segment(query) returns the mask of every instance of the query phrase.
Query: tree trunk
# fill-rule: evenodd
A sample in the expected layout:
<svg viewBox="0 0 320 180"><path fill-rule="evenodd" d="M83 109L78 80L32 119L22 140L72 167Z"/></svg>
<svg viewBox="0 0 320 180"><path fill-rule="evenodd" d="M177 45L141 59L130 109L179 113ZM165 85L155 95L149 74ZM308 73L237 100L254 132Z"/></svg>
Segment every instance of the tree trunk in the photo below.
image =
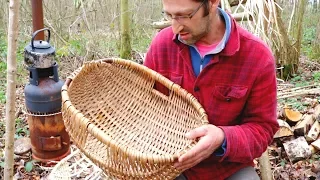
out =
<svg viewBox="0 0 320 180"><path fill-rule="evenodd" d="M317 0L313 0L313 4L312 2L313 7L314 8L312 8L314 12L315 12L319 11L317 9Z"/></svg>
<svg viewBox="0 0 320 180"><path fill-rule="evenodd" d="M121 43L120 48L121 46L120 53L120 57L126 59L130 58L131 54L131 49L130 36L129 13L130 15L128 8L128 0L121 0Z"/></svg>
<svg viewBox="0 0 320 180"><path fill-rule="evenodd" d="M303 29L302 25L305 11L306 10L307 2L308 4L307 0L299 0L298 6L298 10L297 25L297 33L296 31L295 36L296 42L294 42L294 47L297 51L298 56L300 56L301 43L302 39ZM297 64L299 63L298 61Z"/></svg>
<svg viewBox="0 0 320 180"><path fill-rule="evenodd" d="M7 86L6 95L7 99L6 100L6 126L5 149L5 159L4 180L13 180L14 151L14 144L15 122L15 109L16 87L16 69L17 65L16 60L17 45L18 29L18 18L20 2L17 0L10 0L9 10L8 41L8 47L7 54L8 52L7 61Z"/></svg>
<svg viewBox="0 0 320 180"><path fill-rule="evenodd" d="M278 26L279 28L279 32L281 35L279 41L275 43L279 43L273 46L277 47L276 51L275 49L275 54L277 61L278 65L282 66L283 68L281 71L280 75L282 79L286 79L297 73L299 62L301 44L302 34L302 23L303 17L306 7L307 0L299 0L297 6L295 7L297 13L296 18L293 19L293 31L287 33L286 29L281 17L281 11L278 6L276 9Z"/></svg>
<svg viewBox="0 0 320 180"><path fill-rule="evenodd" d="M291 46L288 35L281 17L281 10L277 7L276 9L278 26L279 28L280 37L278 41L274 41L274 43L279 43L273 46L278 48L274 50L277 62L278 65L283 67L285 68L281 69L280 76L282 79L285 79L293 73L291 72L295 72L296 68L294 66L290 65L292 60L295 57L291 57L294 55L292 46Z"/></svg>

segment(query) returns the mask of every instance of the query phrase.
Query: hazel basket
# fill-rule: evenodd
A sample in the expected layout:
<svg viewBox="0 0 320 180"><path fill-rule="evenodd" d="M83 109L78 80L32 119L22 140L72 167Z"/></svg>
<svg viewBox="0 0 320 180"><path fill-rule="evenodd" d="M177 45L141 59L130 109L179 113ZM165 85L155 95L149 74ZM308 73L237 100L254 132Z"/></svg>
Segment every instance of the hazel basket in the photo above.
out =
<svg viewBox="0 0 320 180"><path fill-rule="evenodd" d="M86 63L68 77L62 89L62 113L66 129L71 138L81 151L97 165L112 179L173 179L181 173L173 165L178 156L186 152L198 142L185 138L185 133L202 125L208 124L208 119L204 109L192 95L179 86L153 70L132 61L120 59L103 59ZM169 90L169 94L165 95L154 88L155 83L160 84Z"/></svg>

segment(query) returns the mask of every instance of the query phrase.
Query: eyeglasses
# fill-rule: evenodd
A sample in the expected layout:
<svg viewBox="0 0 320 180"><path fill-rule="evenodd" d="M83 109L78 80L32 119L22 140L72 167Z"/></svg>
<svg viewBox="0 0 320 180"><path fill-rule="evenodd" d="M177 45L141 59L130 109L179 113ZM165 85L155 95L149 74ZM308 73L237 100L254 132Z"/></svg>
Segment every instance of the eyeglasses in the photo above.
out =
<svg viewBox="0 0 320 180"><path fill-rule="evenodd" d="M198 7L198 8L194 10L191 14L187 15L178 16L172 17L172 15L170 14L165 13L167 12L162 11L162 13L165 19L170 20L168 21L172 21L173 19L180 22L187 19L191 19L199 10L203 5L206 0L204 0Z"/></svg>

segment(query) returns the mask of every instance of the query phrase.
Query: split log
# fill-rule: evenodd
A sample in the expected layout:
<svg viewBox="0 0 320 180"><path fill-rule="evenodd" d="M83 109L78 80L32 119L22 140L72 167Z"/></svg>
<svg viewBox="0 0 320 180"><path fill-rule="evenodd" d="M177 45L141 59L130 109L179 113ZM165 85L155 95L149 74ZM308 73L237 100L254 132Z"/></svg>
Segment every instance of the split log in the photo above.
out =
<svg viewBox="0 0 320 180"><path fill-rule="evenodd" d="M310 148L305 138L301 136L301 137L298 138L291 141L290 141L283 143L284 148L287 155L291 163L293 163L293 164L301 160L306 159L310 157L312 153Z"/></svg>
<svg viewBox="0 0 320 180"><path fill-rule="evenodd" d="M309 147L311 151L312 154L314 154L318 152L320 150L318 149L314 146L312 144L310 145L309 146Z"/></svg>
<svg viewBox="0 0 320 180"><path fill-rule="evenodd" d="M280 128L276 133L274 136L274 138L278 138L282 137L289 136L293 135L293 130L288 123L282 120L279 119L277 120L280 127Z"/></svg>
<svg viewBox="0 0 320 180"><path fill-rule="evenodd" d="M309 141L313 141L317 140L318 137L320 132L320 123L317 121L316 120L310 129L307 135L306 136L306 140Z"/></svg>
<svg viewBox="0 0 320 180"><path fill-rule="evenodd" d="M320 104L319 104L313 109L315 109L314 114L314 119L320 122Z"/></svg>
<svg viewBox="0 0 320 180"><path fill-rule="evenodd" d="M283 116L289 121L293 123L297 123L300 119L301 121L302 115L299 111L297 111L293 110L293 109L286 106L283 109Z"/></svg>
<svg viewBox="0 0 320 180"><path fill-rule="evenodd" d="M302 119L302 120L297 123L294 128L294 134L300 136L305 136L310 129L314 122L314 119L312 115L305 115Z"/></svg>
<svg viewBox="0 0 320 180"><path fill-rule="evenodd" d="M317 139L317 140L311 143L311 144L315 149L320 150L320 139Z"/></svg>

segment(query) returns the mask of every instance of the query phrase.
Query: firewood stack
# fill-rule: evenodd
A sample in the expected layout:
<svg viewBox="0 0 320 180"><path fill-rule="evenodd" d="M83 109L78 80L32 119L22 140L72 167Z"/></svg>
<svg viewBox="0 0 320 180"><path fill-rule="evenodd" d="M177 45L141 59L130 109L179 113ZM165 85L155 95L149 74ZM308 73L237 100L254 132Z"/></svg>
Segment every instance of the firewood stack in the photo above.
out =
<svg viewBox="0 0 320 180"><path fill-rule="evenodd" d="M279 131L274 135L275 140L282 141L283 137L288 137L290 140L282 143L286 153L291 163L295 163L301 160L309 158L313 154L320 150L320 135L319 137L320 129L320 103L314 103L313 111L305 114L301 114L300 112L293 109L287 106L282 108L282 115L278 116L282 119L278 119L278 124L279 122L280 127Z"/></svg>

